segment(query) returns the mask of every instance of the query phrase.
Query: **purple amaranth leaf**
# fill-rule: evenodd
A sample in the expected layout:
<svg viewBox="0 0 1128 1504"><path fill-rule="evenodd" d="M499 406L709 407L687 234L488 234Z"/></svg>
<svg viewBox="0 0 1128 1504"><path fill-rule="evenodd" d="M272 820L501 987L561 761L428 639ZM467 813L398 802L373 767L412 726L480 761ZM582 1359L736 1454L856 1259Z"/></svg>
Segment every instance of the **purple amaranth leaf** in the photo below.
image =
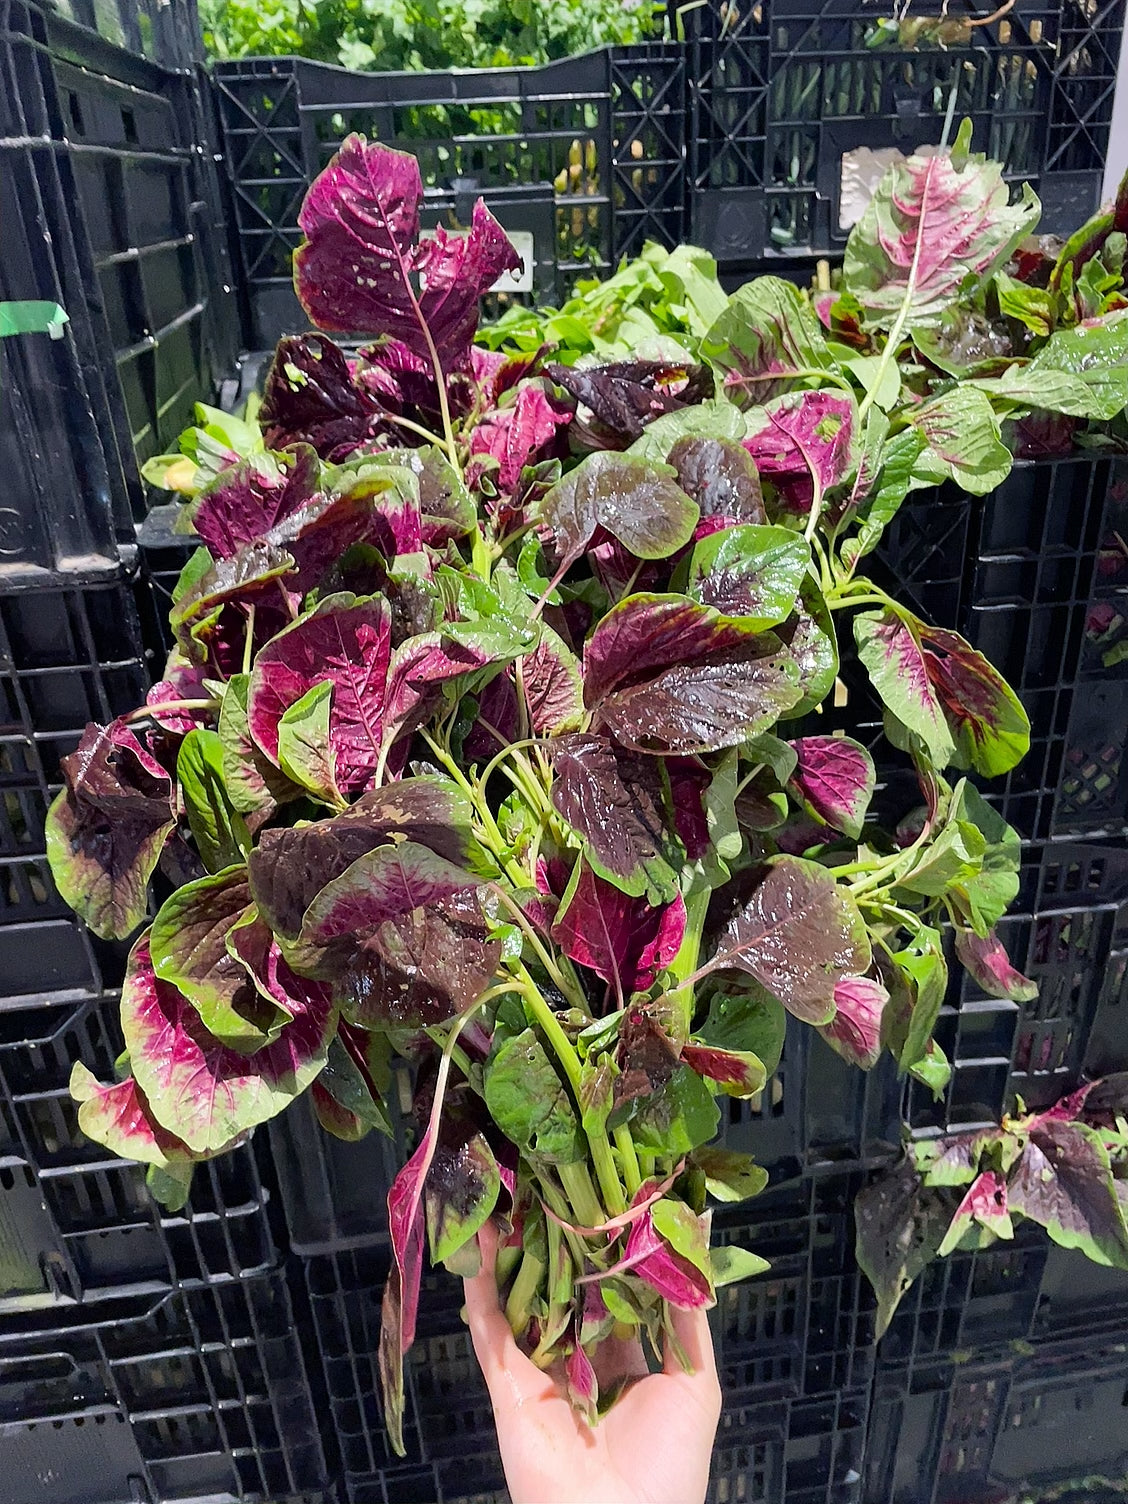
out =
<svg viewBox="0 0 1128 1504"><path fill-rule="evenodd" d="M174 986L159 979L152 967L147 936L140 938L131 955L122 992L121 1014L122 1028L134 1075L157 1120L196 1152L216 1153L244 1132L276 1115L309 1085L324 1065L336 1018L327 987L303 980L290 1001L293 1017L275 1041L250 1055L232 1049L210 1035L196 1010Z"/></svg>
<svg viewBox="0 0 1128 1504"><path fill-rule="evenodd" d="M45 825L47 854L58 893L82 918L94 933L105 939L126 939L146 917L147 885L175 823L172 782L168 774L142 746L123 720L116 720L107 727L88 725L76 751L61 760L65 786L50 806Z"/></svg>
<svg viewBox="0 0 1128 1504"><path fill-rule="evenodd" d="M756 631L738 619L725 618L711 608L677 595L634 595L606 613L584 651L584 702L623 745L642 752L706 752L736 745L768 727L801 698L797 668L779 639Z"/></svg>
<svg viewBox="0 0 1128 1504"><path fill-rule="evenodd" d="M694 535L699 539L726 527L741 524L763 524L767 522L758 473L750 454L738 443L723 439L686 436L676 442L668 454L668 462L677 472L678 485L698 504L701 515Z"/></svg>
<svg viewBox="0 0 1128 1504"><path fill-rule="evenodd" d="M879 185L847 241L843 271L844 287L858 300L868 326L890 328L907 308L907 328L935 325L964 292L969 279L981 281L1004 263L1037 222L1040 205L1026 183L1019 204L1008 206L1009 192L999 164L969 153L970 124L966 122L950 152L913 156L891 168Z"/></svg>
<svg viewBox="0 0 1128 1504"><path fill-rule="evenodd" d="M671 903L678 891L678 878L686 853L673 825L673 812L666 811L666 794L657 759L636 754L603 737L573 734L558 738L554 744L552 800L557 811L582 838L586 856L598 873L632 896L644 896L654 905Z"/></svg>
<svg viewBox="0 0 1128 1504"><path fill-rule="evenodd" d="M391 495L393 471L388 471L387 490L382 492L363 484L313 499L308 505L279 522L264 538L265 544L282 550L294 559L297 571L295 580L287 583L301 597L321 584L327 574L356 543L376 542L390 564L396 555L387 551L387 540L381 533L381 520L393 516L404 505L411 507L413 503ZM408 541L417 546L402 550L419 552L422 548L417 505Z"/></svg>
<svg viewBox="0 0 1128 1504"><path fill-rule="evenodd" d="M693 863L711 851L713 845L708 812L706 808L706 795L712 780L709 771L697 760L690 758L670 758L665 760L670 783L674 828L685 849L687 858Z"/></svg>
<svg viewBox="0 0 1128 1504"><path fill-rule="evenodd" d="M894 716L906 727L921 738L935 766L941 769L950 762L954 749L953 738L938 695L933 685L921 640L922 624L905 612L889 610L859 614L854 621L854 633L859 656L877 693Z"/></svg>
<svg viewBox="0 0 1128 1504"><path fill-rule="evenodd" d="M875 785L875 771L872 758L863 746L850 738L817 736L798 739L790 743L798 758L790 783L807 808L833 828L855 839L859 838Z"/></svg>
<svg viewBox="0 0 1128 1504"><path fill-rule="evenodd" d="M318 683L329 681L333 687L330 717L330 745L335 755L338 785L345 795L363 789L371 780L379 763L390 651L390 611L382 598L359 599L343 594L326 598L264 647L257 657L251 677L248 702L248 724L255 741L272 760L278 761L278 726L284 712Z"/></svg>
<svg viewBox="0 0 1128 1504"><path fill-rule="evenodd" d="M571 959L589 968L613 987L619 1006L634 993L648 990L657 975L676 955L684 936L686 913L680 894L665 908L652 908L641 898L632 898L595 873L581 857L552 926L552 937Z"/></svg>
<svg viewBox="0 0 1128 1504"><path fill-rule="evenodd" d="M404 1392L403 1360L414 1341L425 1247L424 1188L433 1152L434 1134L429 1127L414 1154L397 1175L386 1197L393 1258L383 1293L378 1358L386 1426L394 1451L405 1456L403 1437Z"/></svg>
<svg viewBox="0 0 1128 1504"><path fill-rule="evenodd" d="M438 1024L471 1004L489 980L501 951L499 944L486 941L486 928L477 896L479 878L428 849L406 840L365 853L322 889L305 910L299 942L289 948L294 964L336 982L355 1020L367 1027L389 1022Z"/></svg>
<svg viewBox="0 0 1128 1504"><path fill-rule="evenodd" d="M819 1027L821 1036L842 1058L864 1070L870 1070L879 1060L882 1044L881 1026L884 1009L889 999L889 993L879 981L866 976L846 976L836 982L834 990L835 1014L831 1021Z"/></svg>
<svg viewBox="0 0 1128 1504"><path fill-rule="evenodd" d="M757 408L788 389L798 381L825 379L837 370L808 299L791 283L770 275L756 278L737 290L704 338L703 350L723 372L724 394L742 408Z"/></svg>
<svg viewBox="0 0 1128 1504"><path fill-rule="evenodd" d="M682 1047L681 1060L700 1075L715 1082L723 1094L738 1098L754 1096L764 1087L767 1074L763 1064L753 1052L735 1051L689 1042Z"/></svg>
<svg viewBox="0 0 1128 1504"><path fill-rule="evenodd" d="M856 1250L858 1265L869 1280L877 1297L877 1335L882 1336L905 1292L935 1256L951 1220L951 1195L925 1185L910 1154L894 1168L860 1190L855 1200Z"/></svg>
<svg viewBox="0 0 1128 1504"><path fill-rule="evenodd" d="M759 631L779 625L791 615L811 564L810 545L788 528L740 524L715 531L697 542L690 559L686 592L696 600L730 616L740 616L751 629Z"/></svg>
<svg viewBox="0 0 1128 1504"><path fill-rule="evenodd" d="M705 1308L715 1303L710 1278L695 1264L671 1247L654 1228L654 1210L649 1210L633 1222L624 1251L623 1263L631 1265L633 1273L645 1281L672 1305L685 1309ZM686 1206L683 1211L693 1216Z"/></svg>
<svg viewBox="0 0 1128 1504"><path fill-rule="evenodd" d="M264 830L249 857L248 868L253 897L271 930L288 941L298 938L308 906L327 885L344 874L358 858L394 842L406 840L436 853L452 865L468 860L471 838L469 804L454 784L436 775L408 778L367 793L340 815L297 827L282 827Z"/></svg>
<svg viewBox="0 0 1128 1504"><path fill-rule="evenodd" d="M569 1397L574 1407L585 1419L589 1426L594 1426L598 1418L599 1387L595 1369L582 1343L580 1334L574 1332L572 1345L565 1362L565 1374Z"/></svg>
<svg viewBox="0 0 1128 1504"><path fill-rule="evenodd" d="M955 744L954 762L989 776L998 776L1015 767L1029 749L1030 720L1013 691L989 662L956 633L921 625L918 634L928 679L941 706Z"/></svg>
<svg viewBox="0 0 1128 1504"><path fill-rule="evenodd" d="M556 735L577 729L584 718L583 682L579 662L564 641L549 626L543 626L537 646L521 660L521 681L531 731L536 735Z"/></svg>
<svg viewBox="0 0 1128 1504"><path fill-rule="evenodd" d="M516 688L508 673L501 673L494 676L477 694L478 716L468 733L463 744L463 755L468 763L486 763L503 747L519 739L519 711Z"/></svg>
<svg viewBox="0 0 1128 1504"><path fill-rule="evenodd" d="M146 706L152 707L152 720L163 730L177 737L185 736L194 729L214 723L217 711L206 709L161 710L162 706L185 700L211 701L213 696L206 683L209 677L206 668L186 661L178 649L174 648L170 654L165 666L163 678L151 688L146 696Z"/></svg>
<svg viewBox="0 0 1128 1504"><path fill-rule="evenodd" d="M611 452L592 453L539 500L539 520L551 533L561 572L571 565L592 542L600 530L618 539L637 559L666 558L689 542L700 515L696 505L675 482L673 468Z"/></svg>
<svg viewBox="0 0 1128 1504"><path fill-rule="evenodd" d="M535 371L547 346L532 352L491 351L474 344L470 352L470 376L480 392L480 406L484 409L496 406L501 395L516 386L518 382Z"/></svg>
<svg viewBox="0 0 1128 1504"><path fill-rule="evenodd" d="M1001 941L993 929L986 937L980 937L970 930L957 927L955 945L957 956L970 975L988 996L1009 999L1019 1002L1029 1002L1038 995L1038 985L1024 976L1013 966Z"/></svg>
<svg viewBox="0 0 1128 1504"><path fill-rule="evenodd" d="M514 402L486 413L468 436L470 450L473 457L489 456L497 461L496 484L502 493L513 494L525 467L536 463L555 436L557 429L570 421L570 414L554 406L540 384L525 381L518 389Z"/></svg>
<svg viewBox="0 0 1128 1504"><path fill-rule="evenodd" d="M485 667L490 661L487 653L473 645L464 646L437 632L408 639L397 648L391 658L388 673L387 701L384 716L384 738L387 743L400 739L406 750L406 738L424 722L443 694L443 686L460 677Z"/></svg>
<svg viewBox="0 0 1128 1504"><path fill-rule="evenodd" d="M639 438L649 422L664 414L697 404L713 397L714 379L709 366L646 360L635 360L581 368L551 364L545 367L546 374L592 413L601 449L623 449Z"/></svg>
<svg viewBox="0 0 1128 1504"><path fill-rule="evenodd" d="M102 1085L80 1061L73 1064L69 1087L71 1098L79 1105L78 1124L85 1137L124 1158L159 1166L197 1161L207 1156L192 1150L157 1120L132 1075L110 1085ZM230 1149L241 1139L241 1135L223 1148Z"/></svg>
<svg viewBox="0 0 1128 1504"><path fill-rule="evenodd" d="M373 390L356 381L344 352L324 335L313 333L299 336L286 336L280 341L266 378L259 418L269 450L280 450L298 442L308 444L322 459L338 461L375 437L383 425L384 402Z"/></svg>
<svg viewBox="0 0 1128 1504"><path fill-rule="evenodd" d="M451 1111L449 1104L442 1114L433 1160L425 1183L425 1216L432 1263L438 1264L455 1257L471 1241L493 1212L501 1191L501 1177L497 1161L484 1133L478 1130L476 1119L479 1115Z"/></svg>
<svg viewBox="0 0 1128 1504"><path fill-rule="evenodd" d="M310 188L298 217L305 239L294 256L295 285L306 312L318 327L334 332L369 332L399 340L419 358L428 359L433 347L447 373L466 364L477 324L479 298L503 272L517 268L521 259L481 200L474 207L469 233L458 238L439 228L431 240L417 245L422 184L416 157L351 134Z"/></svg>
<svg viewBox="0 0 1128 1504"><path fill-rule="evenodd" d="M1123 1205L1118 1198L1109 1156L1098 1132L1080 1122L1068 1122L1041 1117L1031 1129L1023 1154L1009 1176L1007 1189L1009 1209L1041 1224L1060 1246L1080 1249L1095 1262L1123 1269L1128 1267L1128 1232Z"/></svg>
<svg viewBox="0 0 1128 1504"><path fill-rule="evenodd" d="M232 558L243 545L260 541L273 527L308 504L317 490L321 470L314 450L303 443L282 456L265 455L246 460L222 472L198 497L189 514L194 531L216 559Z"/></svg>
<svg viewBox="0 0 1128 1504"><path fill-rule="evenodd" d="M733 915L720 934L713 962L716 967L747 972L799 1019L816 1025L829 1023L835 1015L835 987L846 977L863 975L869 968L871 955L868 931L856 904L826 869L815 863L790 856L780 856L762 870L762 876L750 899Z"/></svg>
<svg viewBox="0 0 1128 1504"><path fill-rule="evenodd" d="M222 746L221 758L224 784L233 807L245 816L256 816L260 822L270 817L279 805L296 799L302 793L261 750L251 736L247 719L250 675L236 674L228 680L220 713L218 730Z"/></svg>
<svg viewBox="0 0 1128 1504"><path fill-rule="evenodd" d="M999 1238L1013 1239L1013 1227L1008 1208L1007 1182L995 1170L987 1170L977 1176L956 1209L944 1238L937 1250L937 1255L942 1257L955 1250L976 1222Z"/></svg>
<svg viewBox="0 0 1128 1504"><path fill-rule="evenodd" d="M844 480L852 468L857 411L851 397L834 391L803 391L784 394L750 413L749 424L751 431L742 443L755 462L759 475L774 486L782 510L806 516L816 499Z"/></svg>
<svg viewBox="0 0 1128 1504"><path fill-rule="evenodd" d="M671 1081L679 1065L679 1050L660 1021L646 1007L633 1007L628 1009L620 1023L616 1059L620 1071L613 1081L613 1101L616 1108L634 1099L651 1097Z"/></svg>
<svg viewBox="0 0 1128 1504"><path fill-rule="evenodd" d="M250 608L254 607L253 646L262 648L289 620L299 597L292 590L296 572L294 560L285 551L258 541L241 547L230 559L220 560L205 570L174 604L170 613L170 624L181 653L192 662L208 666L224 679L240 671L243 663Z"/></svg>

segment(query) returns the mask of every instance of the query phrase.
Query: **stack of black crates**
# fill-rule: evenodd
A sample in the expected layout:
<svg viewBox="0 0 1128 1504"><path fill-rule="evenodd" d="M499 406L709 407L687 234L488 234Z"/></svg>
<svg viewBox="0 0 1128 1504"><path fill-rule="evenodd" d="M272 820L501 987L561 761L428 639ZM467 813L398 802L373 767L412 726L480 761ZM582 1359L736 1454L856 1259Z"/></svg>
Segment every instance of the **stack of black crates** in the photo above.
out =
<svg viewBox="0 0 1128 1504"><path fill-rule="evenodd" d="M1034 180L1059 228L1093 207L1106 144L1124 1L1019 0L1006 15L886 19L863 0L785 0L683 11L690 36L530 69L451 75L357 75L296 59L240 60L200 74L191 4L78 0L47 13L24 0L0 0L1 299L60 304L70 317L58 340L43 332L1 339L0 687L0 1503L488 1504L504 1494L488 1404L459 1313L460 1287L441 1271L427 1276L409 1375L405 1460L386 1447L376 1371L381 1289L390 1258L384 1198L410 1134L346 1145L322 1135L304 1102L233 1156L201 1171L185 1211L165 1215L148 1200L140 1173L82 1139L66 1087L76 1057L107 1079L121 1046L115 1011L124 953L89 936L56 896L44 858L43 816L84 723L133 708L161 667L160 604L177 550L137 550L145 503L136 462L169 447L197 399L211 400L244 348L261 350L301 322L288 277L304 188L351 128L418 152L430 221L464 221L477 192L530 245L523 297L553 301L651 240L703 242L729 265L799 271L842 248L842 154L938 141L948 112L976 118L981 146L1006 155L1009 176ZM1090 1074L1128 1065L1128 461L1090 455L1020 466L994 495L978 500L947 489L909 499L875 566L925 617L963 632L1009 675L1031 715L1034 747L1026 764L987 792L1025 837L1022 891L1004 934L1014 959L1041 987L1028 1005L989 999L955 976L937 1033L955 1068L943 1100L901 1086L887 1066L862 1076L798 1025L789 1031L779 1073L755 1102L727 1101L722 1137L769 1168L770 1188L750 1205L716 1212L716 1234L771 1258L770 1273L724 1291L713 1319L726 1405L714 1459L712 1504L982 1504L1088 1473L1124 1476L1128 1280L1030 1236L933 1266L912 1291L881 1345L874 1340L873 1298L853 1258L852 1198L902 1138L978 1127L1022 1102L1043 1107ZM877 749L881 720L864 684L851 682L833 714ZM911 772L882 750L879 799L911 798Z"/></svg>

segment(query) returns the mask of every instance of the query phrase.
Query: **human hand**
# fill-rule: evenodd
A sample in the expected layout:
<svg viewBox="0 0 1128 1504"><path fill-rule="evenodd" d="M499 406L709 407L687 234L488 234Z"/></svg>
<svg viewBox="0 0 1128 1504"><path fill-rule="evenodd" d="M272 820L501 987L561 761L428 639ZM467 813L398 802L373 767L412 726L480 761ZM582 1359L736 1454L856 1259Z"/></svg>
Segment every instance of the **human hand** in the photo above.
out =
<svg viewBox="0 0 1128 1504"><path fill-rule="evenodd" d="M499 1301L495 1273L497 1232L488 1224L479 1235L483 1265L478 1275L465 1281L466 1312L474 1348L490 1393L501 1455L512 1504L702 1504L707 1489L710 1458L721 1408L721 1395L706 1312L672 1309L675 1333L695 1371L686 1374L672 1352L667 1352L663 1373L648 1374L639 1342L604 1344L599 1357L611 1360L614 1372L600 1371L604 1382L623 1377L633 1380L594 1429L579 1415L553 1377L535 1366L517 1346Z"/></svg>

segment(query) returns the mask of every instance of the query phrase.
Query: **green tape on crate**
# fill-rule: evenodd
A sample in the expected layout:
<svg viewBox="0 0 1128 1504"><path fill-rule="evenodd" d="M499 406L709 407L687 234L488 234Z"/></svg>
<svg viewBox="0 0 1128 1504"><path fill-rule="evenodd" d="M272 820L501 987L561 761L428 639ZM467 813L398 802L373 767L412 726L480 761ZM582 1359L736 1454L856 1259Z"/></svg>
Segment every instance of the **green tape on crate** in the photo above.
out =
<svg viewBox="0 0 1128 1504"><path fill-rule="evenodd" d="M69 321L67 313L56 303L45 301L16 301L12 302L0 302L0 337L12 335L46 332L55 340L63 337L63 326Z"/></svg>

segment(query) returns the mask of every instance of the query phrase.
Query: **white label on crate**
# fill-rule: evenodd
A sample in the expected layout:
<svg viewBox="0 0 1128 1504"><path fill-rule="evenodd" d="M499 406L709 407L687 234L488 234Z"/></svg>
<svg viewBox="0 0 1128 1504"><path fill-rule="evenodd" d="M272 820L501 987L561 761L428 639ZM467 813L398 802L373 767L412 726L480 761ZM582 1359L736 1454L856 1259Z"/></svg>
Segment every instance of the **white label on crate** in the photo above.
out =
<svg viewBox="0 0 1128 1504"><path fill-rule="evenodd" d="M883 176L890 167L906 160L905 154L895 148L872 150L866 147L860 147L843 154L840 161L839 208L839 228L849 229L858 222ZM936 154L940 149L932 144L914 147L914 154L927 156Z"/></svg>
<svg viewBox="0 0 1128 1504"><path fill-rule="evenodd" d="M516 293L531 292L533 288L534 254L534 234L526 231L506 231L507 237L521 258L521 267L516 271L503 273L491 287L489 291ZM457 237L465 235L468 231L460 229L446 230L448 236ZM432 239L435 232L425 229L420 232L420 239Z"/></svg>

